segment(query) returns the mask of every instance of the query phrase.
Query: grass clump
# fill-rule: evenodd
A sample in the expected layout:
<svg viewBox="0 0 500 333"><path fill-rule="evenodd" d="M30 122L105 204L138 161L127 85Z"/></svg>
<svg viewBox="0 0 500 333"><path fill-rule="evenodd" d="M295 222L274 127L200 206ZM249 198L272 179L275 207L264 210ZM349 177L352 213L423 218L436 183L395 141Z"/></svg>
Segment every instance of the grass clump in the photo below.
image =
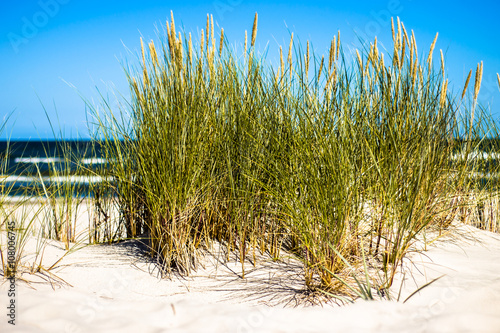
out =
<svg viewBox="0 0 500 333"><path fill-rule="evenodd" d="M140 63L126 71L131 90L130 108L118 115L104 102L105 112L100 114L94 109L99 126L99 138L105 138L103 152L110 163L108 173L112 178L128 238L147 233L151 241L151 254L158 258L167 272L175 268L185 274L196 268L199 250L210 247L214 241L224 244L228 252L238 252L243 269L245 260L259 251L277 259L283 249L303 260L306 285L308 289L357 296L347 278L364 263L363 273L369 282L367 263L385 273L377 288L384 290L391 286L397 268L417 237L425 230L444 230L472 200L466 198L477 182L470 176L485 171L486 164L472 163L471 155L495 128L492 122L477 116L483 113L477 102L483 64L477 68L472 99L467 92L468 80L460 99L449 92L443 56L439 67L433 63L434 41L425 60L419 59L414 33L408 33L398 18L392 29L394 48L390 54L380 51L376 39L352 57L343 49L339 34L333 38L327 58L315 56L308 43L305 51L291 37L286 62L281 47L279 68L272 67L256 52L257 14L254 21L249 48L246 34L242 54L231 49L223 31L215 34L213 19L207 15L207 24L196 44L189 33L176 32L173 15L160 46L141 40ZM490 195L496 193L493 185L481 188ZM372 297L370 290L363 287L361 294ZM493 174L498 168L489 164Z"/></svg>

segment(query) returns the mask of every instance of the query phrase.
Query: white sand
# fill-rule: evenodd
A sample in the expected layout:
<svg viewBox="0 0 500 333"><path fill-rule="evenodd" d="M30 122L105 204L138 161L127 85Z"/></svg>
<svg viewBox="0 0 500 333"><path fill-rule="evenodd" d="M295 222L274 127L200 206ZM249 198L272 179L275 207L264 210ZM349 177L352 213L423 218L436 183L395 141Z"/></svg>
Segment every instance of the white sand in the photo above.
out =
<svg viewBox="0 0 500 333"><path fill-rule="evenodd" d="M1 285L0 296L1 311L0 332L414 332L500 332L500 235L474 229L461 227L477 240L459 240L460 247L448 242L438 242L421 254L415 253L405 263L405 270L413 272L410 278L408 273L402 290L401 301L421 285L439 276L445 276L403 303L392 301L358 302L341 308L333 305L324 306L292 307L308 298L303 293L302 277L299 264L290 260L288 265L263 262L255 269L248 263L245 280L240 279L241 265L232 261L227 264L215 257L208 258L205 267L188 278L159 279L155 266L140 255L136 240L113 245L88 246L63 258L52 272L67 283L42 284L17 282L16 291L16 326L8 325L6 316L7 284ZM62 243L51 241L45 248L43 266L48 267L65 253ZM37 242L30 240L26 251L34 251ZM396 296L401 283L398 279L392 287ZM41 280L38 276L25 275L26 279ZM29 262L34 257L25 257Z"/></svg>

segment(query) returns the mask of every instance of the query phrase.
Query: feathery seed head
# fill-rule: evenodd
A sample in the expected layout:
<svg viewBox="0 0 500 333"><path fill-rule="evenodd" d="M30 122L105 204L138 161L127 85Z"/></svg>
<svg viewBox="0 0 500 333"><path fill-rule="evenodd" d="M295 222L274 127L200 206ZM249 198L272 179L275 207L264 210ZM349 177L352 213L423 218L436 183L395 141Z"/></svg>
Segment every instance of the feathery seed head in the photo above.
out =
<svg viewBox="0 0 500 333"><path fill-rule="evenodd" d="M205 30L201 29L201 35L200 40L201 38L200 44L200 48L201 56L203 56L204 52L204 46L205 42L204 37L204 31Z"/></svg>
<svg viewBox="0 0 500 333"><path fill-rule="evenodd" d="M397 36L398 44L401 43L402 39L402 34L401 23L399 17L397 17L397 24L398 28L396 29L398 29Z"/></svg>
<svg viewBox="0 0 500 333"><path fill-rule="evenodd" d="M406 41L404 38L402 41L402 48L400 60L399 67L401 69L404 63L406 48Z"/></svg>
<svg viewBox="0 0 500 333"><path fill-rule="evenodd" d="M306 59L305 63L306 71L306 76L309 69L310 52L309 47L309 41L307 41Z"/></svg>
<svg viewBox="0 0 500 333"><path fill-rule="evenodd" d="M292 78L292 65L293 65L292 61L292 57L293 39L293 33L292 31L291 35L289 47L288 54L288 59L289 69L290 81Z"/></svg>
<svg viewBox="0 0 500 333"><path fill-rule="evenodd" d="M474 101L477 100L477 99L480 89L482 77L483 63L481 60L481 63L477 66L475 78L474 95Z"/></svg>
<svg viewBox="0 0 500 333"><path fill-rule="evenodd" d="M408 35L404 25L402 21L401 24L401 25L403 32L404 39L405 39L408 45L410 45L410 43Z"/></svg>
<svg viewBox="0 0 500 333"><path fill-rule="evenodd" d="M167 37L168 45L170 52L171 53L172 53L173 45L171 33L170 25L168 21L166 23L167 33Z"/></svg>
<svg viewBox="0 0 500 333"><path fill-rule="evenodd" d="M213 15L209 16L211 17L211 35L212 47L215 51L215 39L214 28Z"/></svg>
<svg viewBox="0 0 500 333"><path fill-rule="evenodd" d="M211 42L212 50L215 50L215 39L214 28L213 21L213 17L211 14L211 34L210 32L211 38Z"/></svg>
<svg viewBox="0 0 500 333"><path fill-rule="evenodd" d="M337 46L336 55L335 59L337 60L339 59L340 45L340 30L338 31L337 40Z"/></svg>
<svg viewBox="0 0 500 333"><path fill-rule="evenodd" d="M445 79L447 80L443 83L440 98L440 105L441 109L443 107L446 100L447 90L448 83L448 79Z"/></svg>
<svg viewBox="0 0 500 333"><path fill-rule="evenodd" d="M358 63L361 71L363 70L363 65L362 60L359 53L357 49L356 50L356 54Z"/></svg>
<svg viewBox="0 0 500 333"><path fill-rule="evenodd" d="M143 62L144 68L146 65L145 54L144 45L142 37L140 38L141 46L141 50Z"/></svg>
<svg viewBox="0 0 500 333"><path fill-rule="evenodd" d="M472 74L472 70L471 69L467 77L464 87L461 97L463 99L465 95L466 91L468 87L469 82Z"/></svg>
<svg viewBox="0 0 500 333"><path fill-rule="evenodd" d="M281 45L280 47L280 71L282 76L283 76L284 70L284 66L283 53Z"/></svg>
<svg viewBox="0 0 500 333"><path fill-rule="evenodd" d="M176 35L175 30L175 23L173 13L173 11L171 11L171 29L173 37L175 38Z"/></svg>
<svg viewBox="0 0 500 333"><path fill-rule="evenodd" d="M208 53L208 45L210 37L210 17L208 13L207 13L206 30L206 42L205 47L207 51L207 55Z"/></svg>
<svg viewBox="0 0 500 333"><path fill-rule="evenodd" d="M189 33L189 40L188 44L189 48L189 61L191 65L193 61L193 49L192 42L191 33Z"/></svg>
<svg viewBox="0 0 500 333"><path fill-rule="evenodd" d="M224 38L224 30L222 27L221 29L220 43L219 50L219 55L223 54L222 53L223 44Z"/></svg>
<svg viewBox="0 0 500 333"><path fill-rule="evenodd" d="M441 63L441 67L442 75L444 76L445 69L444 62L444 58L443 54L442 49L440 49Z"/></svg>
<svg viewBox="0 0 500 333"><path fill-rule="evenodd" d="M432 54L438 37L438 33L436 33L436 35L431 45L427 61L429 65L430 67L432 63Z"/></svg>
<svg viewBox="0 0 500 333"><path fill-rule="evenodd" d="M414 50L412 45L410 48L410 66L412 66L411 69L412 73L413 71L413 66L414 54Z"/></svg>
<svg viewBox="0 0 500 333"><path fill-rule="evenodd" d="M415 58L412 68L412 86L414 86L416 81L417 75L418 61L419 60Z"/></svg>
<svg viewBox="0 0 500 333"><path fill-rule="evenodd" d="M323 55L320 63L320 65L318 75L318 83L319 81L321 76L322 68L323 70L324 61L324 57Z"/></svg>
<svg viewBox="0 0 500 333"><path fill-rule="evenodd" d="M158 66L158 60L157 53L155 47L154 42L151 40L149 44L149 48L151 56L155 69L156 71L156 66Z"/></svg>
<svg viewBox="0 0 500 333"><path fill-rule="evenodd" d="M418 59L418 53L416 40L414 35L414 31L412 29L412 47L414 48L415 58Z"/></svg>
<svg viewBox="0 0 500 333"><path fill-rule="evenodd" d="M394 44L396 44L395 30L394 25L394 21L392 17L391 18L391 24L392 36Z"/></svg>
<svg viewBox="0 0 500 333"><path fill-rule="evenodd" d="M259 14L255 13L254 21L252 31L251 47L253 47L255 44L256 37L257 31L258 15Z"/></svg>
<svg viewBox="0 0 500 333"><path fill-rule="evenodd" d="M328 72L329 74L331 71L331 69L334 61L335 51L335 36L331 42L331 44L329 52Z"/></svg>
<svg viewBox="0 0 500 333"><path fill-rule="evenodd" d="M247 48L247 32L245 29L245 33L244 46L244 56L246 56Z"/></svg>

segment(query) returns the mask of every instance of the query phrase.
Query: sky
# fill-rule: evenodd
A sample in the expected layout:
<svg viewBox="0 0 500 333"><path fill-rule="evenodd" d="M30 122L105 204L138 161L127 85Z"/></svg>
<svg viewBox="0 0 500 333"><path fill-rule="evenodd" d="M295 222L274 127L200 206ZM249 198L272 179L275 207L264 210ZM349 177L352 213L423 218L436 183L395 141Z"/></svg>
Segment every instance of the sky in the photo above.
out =
<svg viewBox="0 0 500 333"><path fill-rule="evenodd" d="M100 94L117 104L115 96L127 100L129 93L124 67L137 63L140 38L158 40L157 30L162 31L166 21L170 19L170 10L174 13L176 25L197 36L205 26L207 13L212 14L216 27L222 27L230 44L243 44L245 30L251 32L255 11L259 15L256 47L262 52L268 49L268 60L272 62L276 60L280 44L287 50L291 31L303 44L309 39L317 55L326 54L332 38L340 30L344 48L359 47L359 37L371 41L376 36L388 49L392 48L390 17L399 17L408 30L414 30L420 55L427 52L437 31L439 36L433 57L439 57L440 48L445 55L447 71L452 91L456 93L461 90L470 69L474 69L481 60L484 64L483 82L479 99L490 110L493 117L500 123L500 93L496 76L500 71L500 2L496 0L456 1L401 0L317 1L300 2L292 0L280 1L214 0L209 1L129 0L116 1L76 0L3 0L0 6L0 123L10 115L0 139L49 139L55 137L74 138L90 138L87 103L99 104Z"/></svg>

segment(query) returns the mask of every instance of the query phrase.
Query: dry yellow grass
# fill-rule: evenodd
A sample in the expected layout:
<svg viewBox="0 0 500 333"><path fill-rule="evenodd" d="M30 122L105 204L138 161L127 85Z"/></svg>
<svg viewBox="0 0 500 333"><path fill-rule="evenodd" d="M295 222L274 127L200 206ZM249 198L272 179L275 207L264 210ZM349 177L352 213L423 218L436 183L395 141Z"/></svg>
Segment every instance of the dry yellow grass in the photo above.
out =
<svg viewBox="0 0 500 333"><path fill-rule="evenodd" d="M465 83L463 91L461 97L463 99L467 90L469 82L470 82L470 79L472 74L472 70L470 70Z"/></svg>
<svg viewBox="0 0 500 333"><path fill-rule="evenodd" d="M432 56L439 33L436 33L436 35L431 45L427 61L430 67L432 64Z"/></svg>
<svg viewBox="0 0 500 333"><path fill-rule="evenodd" d="M259 14L255 13L254 21L252 31L251 46L252 48L255 44L257 32L258 16L258 15Z"/></svg>

